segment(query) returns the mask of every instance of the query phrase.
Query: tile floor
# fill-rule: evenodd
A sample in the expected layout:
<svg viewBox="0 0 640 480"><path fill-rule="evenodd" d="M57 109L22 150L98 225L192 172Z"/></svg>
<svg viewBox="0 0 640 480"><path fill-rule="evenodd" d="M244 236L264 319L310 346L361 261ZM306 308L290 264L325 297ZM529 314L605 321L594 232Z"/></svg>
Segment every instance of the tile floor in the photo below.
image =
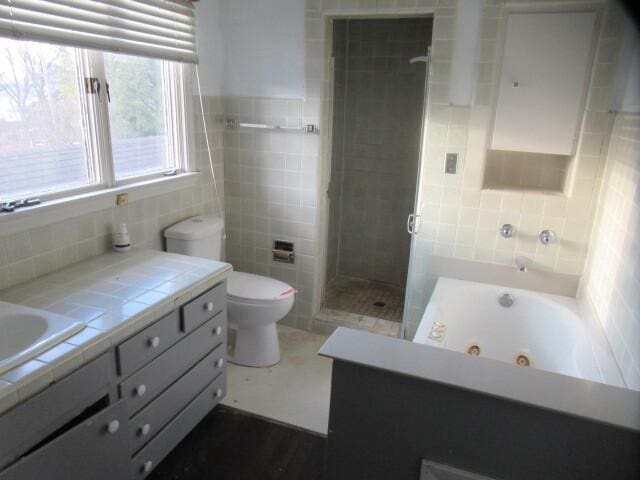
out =
<svg viewBox="0 0 640 480"><path fill-rule="evenodd" d="M321 434L326 435L328 423L331 374L331 361L316 354L328 337L280 325L278 326L281 354L281 361L278 365L268 368L253 368L228 364L228 394L222 403L232 408Z"/></svg>
<svg viewBox="0 0 640 480"><path fill-rule="evenodd" d="M326 335L330 335L339 326L367 331L376 334L394 337L398 337L400 333L401 323L396 322L343 311L330 309L325 307L321 309L319 313L312 319L312 328L315 333Z"/></svg>
<svg viewBox="0 0 640 480"><path fill-rule="evenodd" d="M325 296L324 307L331 310L336 310L401 323L402 321L405 289L386 284L343 276L339 276L327 285Z"/></svg>
<svg viewBox="0 0 640 480"><path fill-rule="evenodd" d="M325 294L325 300L321 310L312 320L312 331L329 336L339 326L363 330L373 333L395 337L399 337L403 313L404 293L403 289L386 284L343 276L339 276L328 284Z"/></svg>

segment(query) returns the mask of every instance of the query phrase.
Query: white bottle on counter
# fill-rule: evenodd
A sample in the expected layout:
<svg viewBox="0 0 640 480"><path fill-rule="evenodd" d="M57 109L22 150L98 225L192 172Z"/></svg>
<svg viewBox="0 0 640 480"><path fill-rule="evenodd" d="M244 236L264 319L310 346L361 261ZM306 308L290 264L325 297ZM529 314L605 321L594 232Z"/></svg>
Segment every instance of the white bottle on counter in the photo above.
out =
<svg viewBox="0 0 640 480"><path fill-rule="evenodd" d="M113 239L113 247L115 251L122 252L128 252L131 248L131 244L129 232L126 224L121 224L118 229L114 232Z"/></svg>

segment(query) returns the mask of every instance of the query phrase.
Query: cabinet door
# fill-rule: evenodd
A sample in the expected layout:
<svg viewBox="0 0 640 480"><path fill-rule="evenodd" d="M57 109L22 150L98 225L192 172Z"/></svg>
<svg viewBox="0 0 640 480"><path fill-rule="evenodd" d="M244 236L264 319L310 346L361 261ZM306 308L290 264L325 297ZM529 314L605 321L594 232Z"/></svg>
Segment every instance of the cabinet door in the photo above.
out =
<svg viewBox="0 0 640 480"><path fill-rule="evenodd" d="M508 15L505 47L497 103L491 149L566 155L573 155L581 119L588 80L596 16L595 12L558 12L554 13L516 13Z"/></svg>
<svg viewBox="0 0 640 480"><path fill-rule="evenodd" d="M102 411L23 458L0 474L0 480L16 480L37 479L58 480L106 480L125 479L130 477L127 416L125 401L121 401Z"/></svg>

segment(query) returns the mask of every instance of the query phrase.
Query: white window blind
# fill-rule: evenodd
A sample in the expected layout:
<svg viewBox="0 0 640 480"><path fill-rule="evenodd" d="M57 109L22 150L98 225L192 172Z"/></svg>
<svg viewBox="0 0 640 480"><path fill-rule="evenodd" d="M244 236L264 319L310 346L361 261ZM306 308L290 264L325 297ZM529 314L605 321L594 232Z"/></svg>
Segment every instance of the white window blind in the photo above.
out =
<svg viewBox="0 0 640 480"><path fill-rule="evenodd" d="M194 9L191 3L185 0L0 0L0 36L20 38L90 49L104 50L182 62L197 63Z"/></svg>

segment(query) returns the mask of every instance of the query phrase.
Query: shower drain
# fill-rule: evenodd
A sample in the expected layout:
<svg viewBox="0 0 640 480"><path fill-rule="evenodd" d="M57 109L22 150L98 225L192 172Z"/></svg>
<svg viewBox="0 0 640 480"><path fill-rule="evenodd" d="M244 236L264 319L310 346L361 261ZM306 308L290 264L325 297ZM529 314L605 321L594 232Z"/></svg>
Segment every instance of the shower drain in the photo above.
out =
<svg viewBox="0 0 640 480"><path fill-rule="evenodd" d="M527 367L531 366L531 362L528 356L524 354L519 354L516 358L516 364L520 366Z"/></svg>

